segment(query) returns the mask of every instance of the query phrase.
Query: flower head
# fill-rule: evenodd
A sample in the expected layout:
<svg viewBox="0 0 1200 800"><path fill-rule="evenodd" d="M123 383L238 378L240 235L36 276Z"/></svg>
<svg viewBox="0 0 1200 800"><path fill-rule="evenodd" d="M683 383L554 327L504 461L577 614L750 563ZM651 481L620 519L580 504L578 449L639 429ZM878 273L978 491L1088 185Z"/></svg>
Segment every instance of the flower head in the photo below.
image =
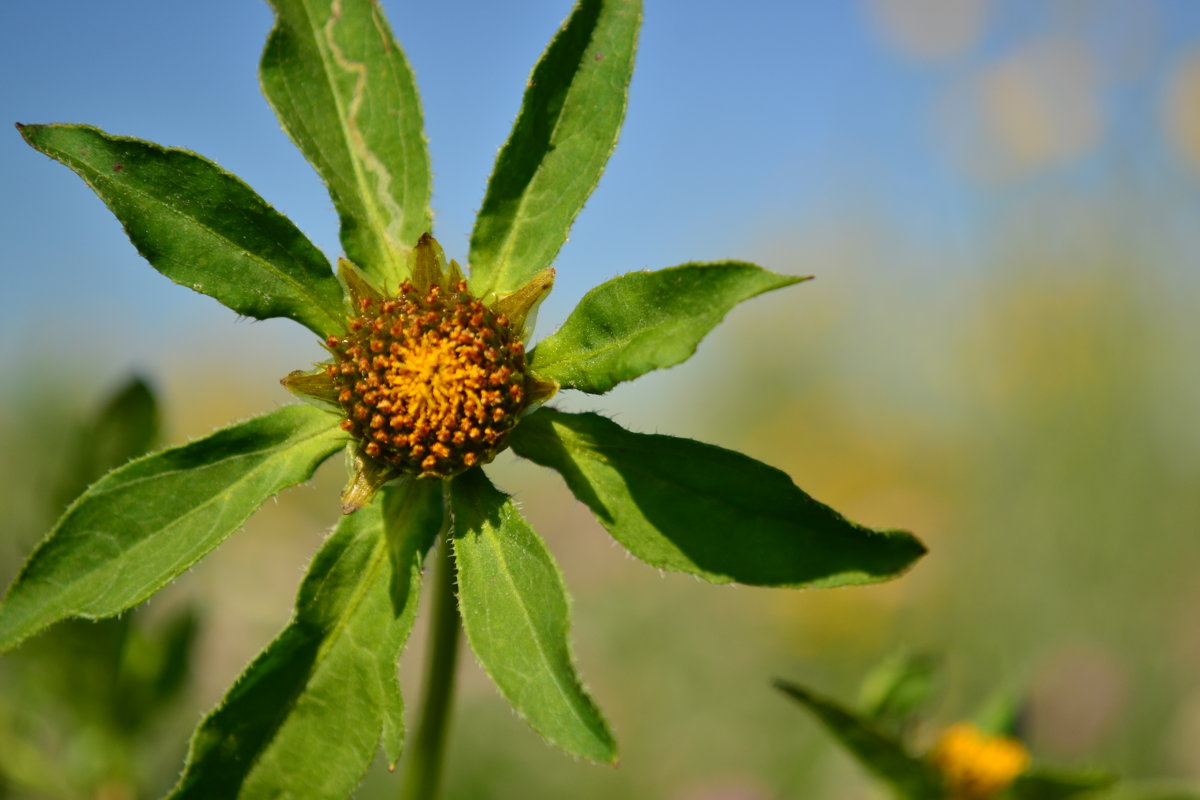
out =
<svg viewBox="0 0 1200 800"><path fill-rule="evenodd" d="M989 800L1004 791L1030 764L1030 754L1021 742L1013 738L985 734L972 724L960 722L949 726L941 735L930 753L930 759L941 773L951 797L955 800Z"/></svg>
<svg viewBox="0 0 1200 800"><path fill-rule="evenodd" d="M294 372L281 381L289 389L339 412L340 426L356 443L357 467L343 495L343 512L350 513L367 503L382 484L401 476L448 479L489 462L506 446L508 436L525 410L555 393L558 384L539 378L526 364L524 339L527 317L553 285L553 269L545 270L520 290L488 305L472 295L457 262L446 264L442 248L428 232L417 241L409 260L411 273L392 294L375 288L350 261L342 259L338 267L351 310L342 335L330 334L323 343L332 358L315 373Z"/></svg>

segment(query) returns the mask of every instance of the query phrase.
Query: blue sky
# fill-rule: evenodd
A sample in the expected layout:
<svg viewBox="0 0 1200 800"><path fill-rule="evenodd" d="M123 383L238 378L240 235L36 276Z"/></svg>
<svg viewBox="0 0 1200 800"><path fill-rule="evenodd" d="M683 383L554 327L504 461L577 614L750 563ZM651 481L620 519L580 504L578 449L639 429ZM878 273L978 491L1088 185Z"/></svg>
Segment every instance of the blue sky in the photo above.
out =
<svg viewBox="0 0 1200 800"><path fill-rule="evenodd" d="M757 256L761 240L794 237L861 204L916 239L967 239L998 202L1038 189L1038 182L982 188L948 161L931 129L931 109L946 86L1029 35L1067 25L1040 0L996 2L986 36L952 63L926 63L903 56L869 23L867 2L649 1L626 124L615 157L559 258L559 292L547 316L563 313L585 289L619 272L701 260ZM12 122L87 122L108 130L194 150L241 176L333 257L339 254L335 213L318 179L285 137L257 87L256 64L272 18L266 3L236 0L188 3L141 0L8 3L0 14L0 117ZM70 317L71 335L102 330L114 349L153 350L146 333L182 323L200 332L233 316L210 301L172 285L140 260L107 210L73 174L25 146L14 129L0 135L5 192L0 197L0 234L8 246L0 315L0 362L36 346L61 347L50 321ZM532 64L571 6L568 1L383 3L421 85L435 173L436 236L460 260L496 149L505 139ZM1049 179L1085 185L1106 175L1114 147L1140 152L1153 181L1178 182L1173 191L1194 199L1197 179L1162 155L1163 146L1151 124L1164 70L1200 40L1200 5L1187 0L1159 0L1153 44L1140 80L1117 84L1105 101L1113 141ZM1121 2L1092 0L1097 10L1074 30L1104 51L1122 40Z"/></svg>

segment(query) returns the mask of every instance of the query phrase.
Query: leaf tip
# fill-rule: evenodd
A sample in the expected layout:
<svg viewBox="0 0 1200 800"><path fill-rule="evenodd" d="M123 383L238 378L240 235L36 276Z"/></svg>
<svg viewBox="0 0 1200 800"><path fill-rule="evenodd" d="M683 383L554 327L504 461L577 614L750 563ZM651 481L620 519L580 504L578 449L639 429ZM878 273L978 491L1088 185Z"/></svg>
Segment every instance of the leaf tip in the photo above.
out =
<svg viewBox="0 0 1200 800"><path fill-rule="evenodd" d="M904 537L908 544L912 552L912 563L930 553L929 549L922 540L912 533L907 531L896 531L895 533Z"/></svg>
<svg viewBox="0 0 1200 800"><path fill-rule="evenodd" d="M899 577L909 572L916 564L920 560L929 553L928 547L914 534L905 530L895 529L881 532L890 547L894 566L891 570L882 580L891 580Z"/></svg>

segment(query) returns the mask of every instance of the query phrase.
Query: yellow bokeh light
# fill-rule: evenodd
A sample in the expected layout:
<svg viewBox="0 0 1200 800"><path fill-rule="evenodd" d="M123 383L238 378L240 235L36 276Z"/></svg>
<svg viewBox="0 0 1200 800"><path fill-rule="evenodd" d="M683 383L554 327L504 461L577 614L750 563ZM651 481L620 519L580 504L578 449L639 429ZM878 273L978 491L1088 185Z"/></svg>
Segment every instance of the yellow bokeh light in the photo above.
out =
<svg viewBox="0 0 1200 800"><path fill-rule="evenodd" d="M1163 125L1168 139L1176 153L1193 168L1200 170L1200 51L1194 51L1180 60L1169 81L1164 99L1163 114Z"/></svg>
<svg viewBox="0 0 1200 800"><path fill-rule="evenodd" d="M1082 41L1058 37L1033 40L950 91L941 107L936 127L947 137L947 145L956 162L970 175L986 179L1021 178L1045 169L1075 161L1091 153L1103 136L1105 120L1101 71L1092 52Z"/></svg>
<svg viewBox="0 0 1200 800"><path fill-rule="evenodd" d="M922 60L941 60L961 55L976 43L984 29L988 8L988 0L871 0L868 6L869 18L881 35L901 53Z"/></svg>

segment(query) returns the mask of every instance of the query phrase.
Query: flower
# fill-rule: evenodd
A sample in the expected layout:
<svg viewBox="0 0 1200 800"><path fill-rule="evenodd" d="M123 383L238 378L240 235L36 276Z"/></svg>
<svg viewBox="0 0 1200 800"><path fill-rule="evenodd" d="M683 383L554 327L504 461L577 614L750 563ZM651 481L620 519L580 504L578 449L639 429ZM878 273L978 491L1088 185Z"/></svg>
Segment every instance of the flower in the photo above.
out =
<svg viewBox="0 0 1200 800"><path fill-rule="evenodd" d="M621 127L642 11L638 0L580 0L534 69L513 132L496 159L462 270L431 237L431 173L414 78L376 2L300 3L271 0L277 17L261 63L261 84L285 128L326 182L342 223L338 272L301 232L239 179L196 154L77 125L20 125L25 141L78 173L118 217L138 251L160 272L249 318L289 317L318 335L329 357L316 371L288 374L284 386L312 404L290 405L119 467L82 493L30 557L0 604L0 649L7 649L59 619L118 615L158 591L231 535L273 494L308 479L321 462L346 448L351 466L340 520L315 557L297 595L295 616L198 728L175 797L302 796L348 795L380 746L398 759L404 718L395 666L412 627L424 564L435 543L434 677L452 673L458 621L481 666L520 714L549 742L592 761L614 762L616 741L577 673L569 646L569 602L550 550L481 468L504 448L555 471L617 541L649 565L713 581L796 588L865 584L900 576L926 551L912 534L859 527L804 493L783 472L729 450L685 439L630 432L602 415L566 413L543 404L561 389L602 395L617 384L685 361L734 305L802 280L743 262L695 263L619 276L588 292L561 327L528 351L535 309L552 287L557 251L601 174ZM426 693L444 704L448 679Z"/></svg>
<svg viewBox="0 0 1200 800"><path fill-rule="evenodd" d="M1005 736L986 735L973 724L961 722L946 727L928 756L942 775L953 800L989 800L1004 791L1030 765L1030 753L1019 740Z"/></svg>
<svg viewBox="0 0 1200 800"><path fill-rule="evenodd" d="M936 664L931 655L899 652L883 660L861 684L860 707L848 707L796 683L777 679L775 686L812 713L832 735L878 779L890 785L896 796L910 800L990 800L1002 796L1011 800L1039 800L1088 796L1113 784L1116 777L1104 771L1063 770L1033 763L1032 756L1015 734L1020 706L1018 697L1008 692L998 694L975 715L976 722L958 722L947 727L930 750L924 754L909 741L934 692Z"/></svg>
<svg viewBox="0 0 1200 800"><path fill-rule="evenodd" d="M331 360L315 373L293 372L281 382L293 393L339 411L341 429L355 441L354 471L341 499L344 514L359 510L386 483L402 476L449 479L472 467L485 465L507 446L508 435L522 414L552 396L559 387L528 368L525 357L526 319L553 284L554 268L543 270L523 288L489 305L473 296L457 262L451 261L447 270L443 250L430 233L422 234L409 256L411 277L405 278L392 296L376 287L348 259L339 260L339 272L351 310L344 333L325 338Z"/></svg>

